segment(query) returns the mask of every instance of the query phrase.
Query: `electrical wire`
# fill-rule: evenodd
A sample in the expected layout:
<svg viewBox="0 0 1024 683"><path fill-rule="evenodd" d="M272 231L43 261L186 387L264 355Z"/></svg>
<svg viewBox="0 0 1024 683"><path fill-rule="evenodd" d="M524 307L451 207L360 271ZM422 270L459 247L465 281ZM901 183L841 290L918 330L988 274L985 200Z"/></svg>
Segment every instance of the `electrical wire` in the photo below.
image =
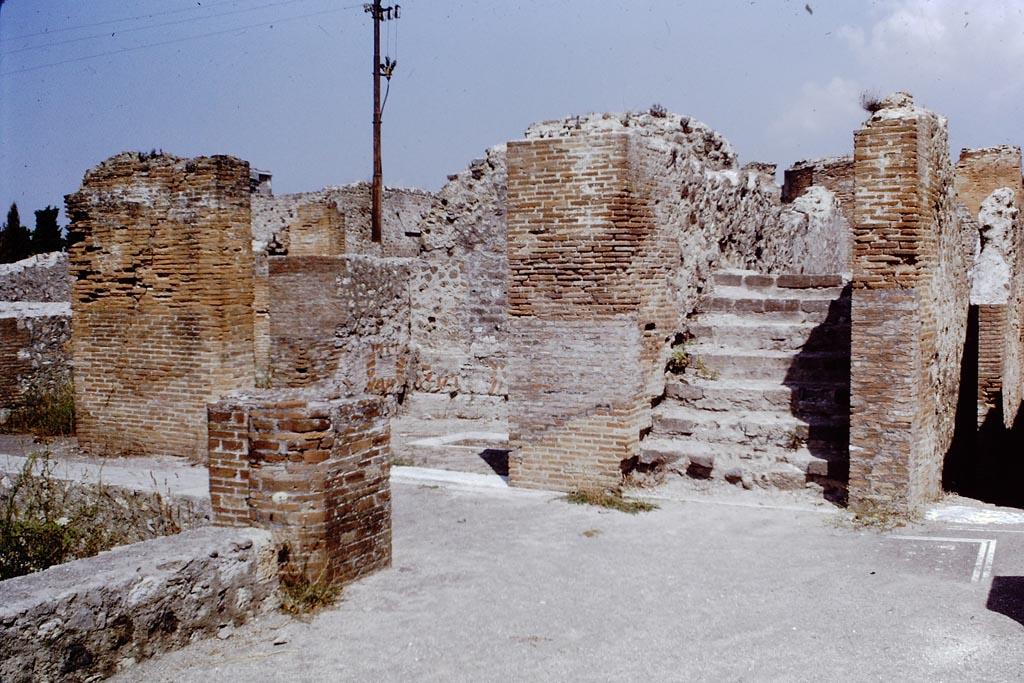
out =
<svg viewBox="0 0 1024 683"><path fill-rule="evenodd" d="M281 1L243 9L239 9L200 17L194 17L137 27L126 28L112 33L95 34L47 44L28 46L0 52L0 55L7 55L34 50L47 49L62 45L100 38L112 37L115 33L123 34L142 31L174 25L185 24L193 22L256 11L301 2L306 2L310 0L281 0Z"/></svg>
<svg viewBox="0 0 1024 683"><path fill-rule="evenodd" d="M49 29L39 32L10 37L9 40L19 40L37 36L70 31L98 26L107 25L140 19L145 19L162 16L206 9L210 6L224 3L230 1L234 2L238 0L207 0L207 6L199 5L195 7L190 7L136 16L78 25L53 29Z"/></svg>
<svg viewBox="0 0 1024 683"><path fill-rule="evenodd" d="M283 18L272 21L258 23L164 41L88 55L5 72L0 72L0 76L8 76L101 57L110 56L151 48L158 47L241 31L284 23L291 21L343 11L357 6L348 6Z"/></svg>

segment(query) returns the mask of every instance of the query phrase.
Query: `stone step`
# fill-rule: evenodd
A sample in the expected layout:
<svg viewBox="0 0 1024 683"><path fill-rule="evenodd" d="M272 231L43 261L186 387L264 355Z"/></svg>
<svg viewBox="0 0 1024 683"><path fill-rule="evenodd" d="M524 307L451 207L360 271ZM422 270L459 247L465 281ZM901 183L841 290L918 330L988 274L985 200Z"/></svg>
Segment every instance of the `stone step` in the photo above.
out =
<svg viewBox="0 0 1024 683"><path fill-rule="evenodd" d="M849 440L848 418L808 416L804 418L772 411L722 412L707 411L674 404L663 404L654 410L652 437L680 436L711 443L726 443L749 447L770 446L795 450L802 446L813 450L833 450L846 448Z"/></svg>
<svg viewBox="0 0 1024 683"><path fill-rule="evenodd" d="M787 386L808 383L849 383L850 360L848 355L843 353L809 351L803 352L740 349L732 347L698 343L685 347L689 357L689 365L685 372L685 376L703 377L707 379L741 379L774 381Z"/></svg>
<svg viewBox="0 0 1024 683"><path fill-rule="evenodd" d="M716 287L744 287L753 291L798 290L808 291L832 290L841 291L847 283L846 279L842 276L833 274L813 275L789 274L765 274L754 271L735 269L722 269L714 273L712 277L712 284Z"/></svg>
<svg viewBox="0 0 1024 683"><path fill-rule="evenodd" d="M688 332L698 341L746 349L843 351L848 352L850 344L850 324L762 320L760 316L744 316L733 314L708 314L700 316L688 325Z"/></svg>
<svg viewBox="0 0 1024 683"><path fill-rule="evenodd" d="M692 475L705 478L716 470L726 478L731 471L733 477L742 476L742 470L751 468L745 463L756 462L762 465L766 463L788 463L807 476L828 478L843 481L848 477L848 452L838 449L820 449L814 452L805 447L794 449L771 447L757 448L732 444L708 443L690 439L651 437L640 443L640 461L646 464L664 463L685 470Z"/></svg>
<svg viewBox="0 0 1024 683"><path fill-rule="evenodd" d="M849 386L847 382L802 384L788 387L776 382L761 380L710 380L694 377L683 380L677 377L670 377L666 379L665 394L667 399L677 401L682 405L709 411L776 411L800 417L809 416L834 416L843 417L849 415Z"/></svg>
<svg viewBox="0 0 1024 683"><path fill-rule="evenodd" d="M702 299L697 308L699 314L716 313L740 315L752 320L804 323L808 322L817 323L848 324L850 319L850 300L845 298L835 299L829 298L811 299L725 296L717 290L713 295Z"/></svg>

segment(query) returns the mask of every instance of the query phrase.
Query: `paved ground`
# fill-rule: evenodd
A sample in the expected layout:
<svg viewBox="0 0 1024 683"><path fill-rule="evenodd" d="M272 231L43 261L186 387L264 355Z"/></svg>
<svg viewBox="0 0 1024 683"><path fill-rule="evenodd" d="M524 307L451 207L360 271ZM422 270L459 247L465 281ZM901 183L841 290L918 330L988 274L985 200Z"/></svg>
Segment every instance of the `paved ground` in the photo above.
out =
<svg viewBox="0 0 1024 683"><path fill-rule="evenodd" d="M305 624L272 614L222 640L208 640L125 671L118 681L465 681L582 680L795 681L1020 681L1024 657L1024 526L1021 514L966 516L971 510L945 506L946 519L884 534L847 527L842 516L798 503L784 508L758 505L755 495L742 496L743 505L725 504L720 496L695 496L686 501L663 502L660 510L636 516L567 504L551 494L512 491L493 486L432 484L427 473L399 470L394 485L394 566L348 587L340 604Z"/></svg>

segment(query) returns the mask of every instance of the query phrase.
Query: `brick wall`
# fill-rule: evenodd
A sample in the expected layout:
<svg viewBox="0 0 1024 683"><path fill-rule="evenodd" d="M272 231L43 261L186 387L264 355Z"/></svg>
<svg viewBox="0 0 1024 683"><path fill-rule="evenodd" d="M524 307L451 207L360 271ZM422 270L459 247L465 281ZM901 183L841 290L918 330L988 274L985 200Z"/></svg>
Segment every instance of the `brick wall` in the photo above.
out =
<svg viewBox="0 0 1024 683"><path fill-rule="evenodd" d="M949 159L945 119L914 106L909 96L900 94L887 99L884 108L873 115L855 135L856 196L854 218L854 272L852 313L850 503L854 508L874 505L911 510L940 495L942 461L952 440L962 354L966 332L969 286L967 276L974 237L955 203L953 168Z"/></svg>
<svg viewBox="0 0 1024 683"><path fill-rule="evenodd" d="M390 429L382 399L375 398L319 399L294 391L271 391L240 397L226 398L209 406L209 452L211 500L216 524L223 526L259 526L271 530L278 548L288 547L288 560L310 578L344 583L391 563Z"/></svg>
<svg viewBox="0 0 1024 683"><path fill-rule="evenodd" d="M973 150L963 149L957 167L957 196L977 221L978 244L972 269L971 305L977 322L975 343L978 349L978 425L983 424L991 411L999 408L1005 428L1012 427L1024 399L1024 340L1022 333L1024 274L1023 252L1024 228L1021 224L1019 205L1021 193L1021 150L1014 146L1000 146Z"/></svg>
<svg viewBox="0 0 1024 683"><path fill-rule="evenodd" d="M298 387L327 382L349 393L398 394L404 392L409 361L409 264L407 259L385 259L363 256L271 256L269 260L269 301L271 377L274 387Z"/></svg>
<svg viewBox="0 0 1024 683"><path fill-rule="evenodd" d="M977 217L982 203L994 190L1003 187L1008 187L1019 193L1022 185L1022 161L1020 147L1006 145L978 149L962 149L956 168L956 190L958 200L966 206L971 216Z"/></svg>
<svg viewBox="0 0 1024 683"><path fill-rule="evenodd" d="M672 246L657 228L653 207L655 155L646 144L627 133L585 133L509 143L508 198L510 348L509 352L510 480L514 485L562 490L615 487L620 482L622 462L637 455L640 431L649 425L650 388L662 374L665 336L674 334L678 308L669 305L667 264Z"/></svg>
<svg viewBox="0 0 1024 683"><path fill-rule="evenodd" d="M854 175L854 160L852 156L842 156L813 160L798 161L784 172L784 181L781 194L782 202L791 203L812 186L825 187L835 195L848 222L852 222L853 214L855 186Z"/></svg>
<svg viewBox="0 0 1024 683"><path fill-rule="evenodd" d="M82 239L71 250L73 341L78 442L93 452L116 454L169 454L203 459L206 453L206 403L229 391L253 385L253 266L248 163L226 156L185 159L123 152L87 172L80 190L66 199L71 232Z"/></svg>

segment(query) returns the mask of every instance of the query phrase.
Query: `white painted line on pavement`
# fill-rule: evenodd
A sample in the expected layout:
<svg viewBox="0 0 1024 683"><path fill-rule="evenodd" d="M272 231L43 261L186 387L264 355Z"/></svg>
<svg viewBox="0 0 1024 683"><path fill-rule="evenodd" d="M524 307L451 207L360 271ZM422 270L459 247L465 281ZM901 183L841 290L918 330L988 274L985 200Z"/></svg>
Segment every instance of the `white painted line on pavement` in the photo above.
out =
<svg viewBox="0 0 1024 683"><path fill-rule="evenodd" d="M940 542L979 543L978 555L972 575L971 581L975 583L990 578L996 546L996 539L982 539L947 537L915 536L892 536L890 538L906 540Z"/></svg>

